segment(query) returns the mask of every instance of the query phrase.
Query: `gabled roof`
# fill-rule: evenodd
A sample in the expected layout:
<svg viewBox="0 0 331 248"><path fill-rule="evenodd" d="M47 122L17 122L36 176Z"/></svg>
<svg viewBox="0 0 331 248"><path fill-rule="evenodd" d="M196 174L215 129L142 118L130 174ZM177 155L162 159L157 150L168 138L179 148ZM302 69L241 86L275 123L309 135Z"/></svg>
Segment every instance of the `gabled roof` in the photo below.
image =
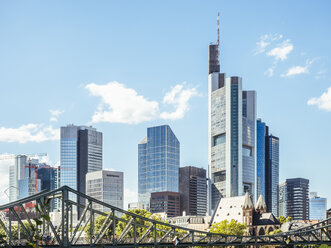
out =
<svg viewBox="0 0 331 248"><path fill-rule="evenodd" d="M256 206L256 210L265 209L266 211L267 207L265 201L262 195L263 194L261 194L258 199Z"/></svg>
<svg viewBox="0 0 331 248"><path fill-rule="evenodd" d="M250 209L250 208L254 208L254 206L251 198L248 192L246 192L245 196L244 205L243 203L243 208Z"/></svg>

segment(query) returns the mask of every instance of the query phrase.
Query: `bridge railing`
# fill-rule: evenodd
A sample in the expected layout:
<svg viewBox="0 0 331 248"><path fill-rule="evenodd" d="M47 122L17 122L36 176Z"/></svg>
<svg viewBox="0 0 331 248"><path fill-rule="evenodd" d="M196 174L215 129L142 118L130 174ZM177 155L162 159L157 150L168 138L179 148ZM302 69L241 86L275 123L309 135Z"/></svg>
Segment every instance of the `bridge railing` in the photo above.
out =
<svg viewBox="0 0 331 248"><path fill-rule="evenodd" d="M128 247L183 246L203 246L226 245L236 246L243 245L266 245L271 244L284 245L289 243L298 244L308 243L313 244L326 243L331 245L331 238L326 229L331 226L327 219L309 228L305 228L290 232L273 235L257 236L234 236L195 230L177 226L151 218L147 218L116 207L93 198L65 186L51 192L42 192L14 202L0 206L0 211L6 215L6 220L0 217L0 243L4 246L12 247L17 246L26 246L29 242L33 245L42 246L54 245L62 247L78 246L94 246L101 245L105 247L121 246ZM59 211L51 213L51 208L54 204L58 206Z"/></svg>

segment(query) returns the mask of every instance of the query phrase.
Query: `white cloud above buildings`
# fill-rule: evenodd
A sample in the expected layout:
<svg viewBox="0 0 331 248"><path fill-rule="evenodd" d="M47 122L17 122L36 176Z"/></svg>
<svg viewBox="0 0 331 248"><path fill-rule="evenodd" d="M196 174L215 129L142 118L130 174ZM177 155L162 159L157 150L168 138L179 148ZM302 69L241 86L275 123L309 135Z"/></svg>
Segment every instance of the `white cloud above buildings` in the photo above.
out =
<svg viewBox="0 0 331 248"><path fill-rule="evenodd" d="M309 99L307 103L309 105L316 105L319 109L327 111L331 111L331 87L329 87L326 92L325 92L319 97L314 97Z"/></svg>
<svg viewBox="0 0 331 248"><path fill-rule="evenodd" d="M150 100L143 96L138 94L136 90L131 88L127 88L124 84L114 81L103 85L99 85L92 83L85 86L86 89L94 96L101 97L101 101L96 112L92 115L92 123L106 122L115 123L138 124L147 121L155 120L160 118L174 120L183 118L185 114L189 109L189 105L188 103L191 97L197 94L196 88L190 88L186 87L185 83L176 85L168 92L167 92L163 98L163 104L171 105L176 109L171 112L160 112L160 103L156 101Z"/></svg>
<svg viewBox="0 0 331 248"><path fill-rule="evenodd" d="M294 47L292 43L291 43L289 39L286 40L279 44L277 46L266 53L267 56L271 56L275 58L276 60L280 60L282 61L286 60L289 54L293 49Z"/></svg>
<svg viewBox="0 0 331 248"><path fill-rule="evenodd" d="M308 70L311 65L312 65L313 61L314 60L307 60L305 66L294 66L290 68L289 68L287 72L283 74L280 75L283 77L290 77L295 75L306 74L309 72Z"/></svg>
<svg viewBox="0 0 331 248"><path fill-rule="evenodd" d="M54 128L50 125L46 126L42 124L25 124L27 125L22 125L16 128L14 128L0 127L0 142L17 142L23 144L29 142L37 142L37 143L45 141L54 140L59 140L60 136L60 130L56 128Z"/></svg>
<svg viewBox="0 0 331 248"><path fill-rule="evenodd" d="M65 112L57 109L55 110L49 110L49 111L51 115L51 116L49 121L52 122L56 122L58 121L58 117L64 113Z"/></svg>

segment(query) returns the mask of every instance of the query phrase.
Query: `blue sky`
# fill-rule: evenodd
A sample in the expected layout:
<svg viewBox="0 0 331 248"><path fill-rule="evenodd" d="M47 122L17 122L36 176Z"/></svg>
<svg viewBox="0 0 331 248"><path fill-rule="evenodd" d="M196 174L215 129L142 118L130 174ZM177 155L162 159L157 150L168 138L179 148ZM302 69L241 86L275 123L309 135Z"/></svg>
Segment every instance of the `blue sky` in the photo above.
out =
<svg viewBox="0 0 331 248"><path fill-rule="evenodd" d="M280 138L280 178L303 177L310 179L310 189L329 199L328 206L331 207L331 154L330 150L331 90L330 59L331 55L330 10L330 1L129 1L101 1L0 1L0 102L0 153L32 153L47 152L53 164L59 163L59 127L71 123L78 125L92 125L104 133L104 168L125 171L126 201L135 200L137 187L137 144L146 134L146 127L163 124L169 124L181 143L181 166L191 165L207 168L208 152L207 59L209 43L216 41L216 22L217 12L221 12L221 70L229 76L242 76L244 88L258 91L258 116L269 125L272 133ZM7 168L3 160L1 172L6 178ZM8 182L5 178L0 185L3 190Z"/></svg>

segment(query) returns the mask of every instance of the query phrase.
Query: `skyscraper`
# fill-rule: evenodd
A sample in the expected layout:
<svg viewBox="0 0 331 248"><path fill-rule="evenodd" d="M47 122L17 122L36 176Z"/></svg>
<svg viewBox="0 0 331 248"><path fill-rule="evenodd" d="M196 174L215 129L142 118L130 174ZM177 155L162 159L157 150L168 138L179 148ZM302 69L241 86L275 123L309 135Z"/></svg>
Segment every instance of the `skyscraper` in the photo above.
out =
<svg viewBox="0 0 331 248"><path fill-rule="evenodd" d="M123 179L123 172L104 170L97 171L86 173L86 194L96 199L116 207L123 209L124 186ZM110 211L111 210L100 205L96 205L92 208L100 210L104 212Z"/></svg>
<svg viewBox="0 0 331 248"><path fill-rule="evenodd" d="M279 138L272 135L267 136L267 140L266 165L266 197L267 211L273 213L277 217L279 214L278 209L279 191L278 193L279 181Z"/></svg>
<svg viewBox="0 0 331 248"><path fill-rule="evenodd" d="M309 218L309 181L308 179L300 178L294 178L292 179L287 179L286 182L281 184L283 188L284 189L280 191L286 190L285 195L286 193L286 208L287 216L289 216L293 218L293 220L308 220Z"/></svg>
<svg viewBox="0 0 331 248"><path fill-rule="evenodd" d="M234 77L226 78L224 73L220 73L220 69L218 55L218 44L213 44L209 46L209 130L209 177L211 180L210 196L209 202L211 210L215 209L221 197L228 197L244 195L247 190L255 196L256 152L256 91L242 91L242 79L239 77Z"/></svg>
<svg viewBox="0 0 331 248"><path fill-rule="evenodd" d="M319 197L317 194L317 192L310 192L309 197L309 219L312 220L322 220L326 219L327 201L327 199L325 198Z"/></svg>
<svg viewBox="0 0 331 248"><path fill-rule="evenodd" d="M25 168L27 160L27 156L25 155L16 155L14 159L14 164L13 164L9 166L9 202L15 201L19 199L19 180L26 178L27 169Z"/></svg>
<svg viewBox="0 0 331 248"><path fill-rule="evenodd" d="M179 182L180 204L180 212L182 215L185 210L186 215L205 216L207 212L207 187L206 170L202 168L199 168L191 166L188 166L179 168Z"/></svg>
<svg viewBox="0 0 331 248"><path fill-rule="evenodd" d="M178 174L180 159L180 144L176 136L168 125L164 125L147 128L147 136L138 145L138 201L144 204L145 208L149 208L151 193L154 192L161 192L165 191L178 192Z"/></svg>
<svg viewBox="0 0 331 248"><path fill-rule="evenodd" d="M266 152L266 139L267 133L266 124L259 119L257 121L257 158L256 179L256 192L257 196L262 195L265 200L266 198L265 178Z"/></svg>
<svg viewBox="0 0 331 248"><path fill-rule="evenodd" d="M279 185L279 205L278 209L279 213L279 216L283 216L285 217L289 216L287 214L287 197L286 182L284 182Z"/></svg>
<svg viewBox="0 0 331 248"><path fill-rule="evenodd" d="M61 152L60 186L66 185L82 193L85 193L86 185L86 174L89 172L102 170L102 133L97 131L95 128L91 127L83 126L68 125L61 128L61 142L60 140ZM81 204L85 204L84 199L77 199Z"/></svg>

